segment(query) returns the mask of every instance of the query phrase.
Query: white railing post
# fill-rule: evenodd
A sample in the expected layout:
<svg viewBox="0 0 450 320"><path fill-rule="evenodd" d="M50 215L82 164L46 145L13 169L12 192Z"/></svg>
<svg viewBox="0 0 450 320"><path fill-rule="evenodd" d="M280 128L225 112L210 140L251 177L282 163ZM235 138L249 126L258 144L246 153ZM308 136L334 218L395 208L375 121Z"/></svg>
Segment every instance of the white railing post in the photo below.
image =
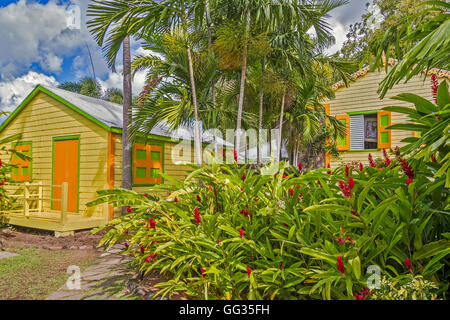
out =
<svg viewBox="0 0 450 320"><path fill-rule="evenodd" d="M67 216L68 190L68 184L67 182L63 182L61 186L62 190L61 195L62 193L61 200L61 220L62 224L66 224L67 220Z"/></svg>
<svg viewBox="0 0 450 320"><path fill-rule="evenodd" d="M39 181L38 186L38 198L39 196L38 204L38 213L40 213L42 212L43 204L43 185L42 181Z"/></svg>
<svg viewBox="0 0 450 320"><path fill-rule="evenodd" d="M30 196L29 189L29 182L25 182L24 185L24 215L27 217L29 217L29 194Z"/></svg>

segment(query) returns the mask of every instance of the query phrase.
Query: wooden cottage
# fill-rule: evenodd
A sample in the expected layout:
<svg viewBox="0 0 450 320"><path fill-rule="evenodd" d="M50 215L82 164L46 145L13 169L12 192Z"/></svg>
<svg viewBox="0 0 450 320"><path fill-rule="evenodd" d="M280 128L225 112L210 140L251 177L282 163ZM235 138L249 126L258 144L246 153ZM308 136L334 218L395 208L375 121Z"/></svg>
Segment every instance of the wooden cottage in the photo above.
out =
<svg viewBox="0 0 450 320"><path fill-rule="evenodd" d="M408 122L409 118L403 114L385 111L381 108L394 105L411 107L411 104L396 100L389 99L401 93L412 93L430 100L433 100L430 82L430 75L435 74L440 82L444 80L450 80L450 72L442 70L433 69L428 72L428 76L424 82L424 74L414 77L406 83L401 82L388 91L384 99L380 99L377 92L379 85L386 75L385 70L370 72L370 67L366 67L352 75L352 81L347 88L342 80L333 86L335 93L335 98L324 103L328 113L345 123L347 127L347 132L346 136L338 138L337 147L340 152L339 158L333 158L327 153L325 164L334 167L354 161L367 164L370 152L374 159L382 156L382 149L388 149L405 145L400 141L415 134L411 131L387 130L388 126L395 124ZM389 59L390 66L397 62L393 59Z"/></svg>
<svg viewBox="0 0 450 320"><path fill-rule="evenodd" d="M23 102L0 126L0 138L22 133L21 140L10 146L31 156L32 161L24 161L17 157L10 160L18 166L12 173L12 179L22 183L7 185L8 193L23 202L23 207L12 212L2 212L3 221L13 225L52 230L58 234L71 233L75 230L92 228L104 224L114 216L113 208L107 206L87 207L86 203L95 199L97 190L117 188L121 186L121 172L122 150L121 142L122 124L122 106L117 104L85 96L60 89L38 85L26 98ZM161 126L152 130L145 144L136 142L133 147L132 157L133 161L132 171L133 189L138 192L145 193L149 185L161 183L160 171L178 179L184 179L191 167L175 163L172 158L172 150L177 143L172 140L167 128ZM184 155L184 162L193 161L193 150L189 159Z"/></svg>

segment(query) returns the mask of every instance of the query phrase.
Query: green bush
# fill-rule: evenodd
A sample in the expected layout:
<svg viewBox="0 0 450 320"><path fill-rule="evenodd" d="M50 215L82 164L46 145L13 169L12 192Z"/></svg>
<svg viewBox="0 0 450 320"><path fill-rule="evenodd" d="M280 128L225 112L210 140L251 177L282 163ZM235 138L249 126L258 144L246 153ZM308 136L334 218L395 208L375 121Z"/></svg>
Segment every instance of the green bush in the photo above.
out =
<svg viewBox="0 0 450 320"><path fill-rule="evenodd" d="M437 298L436 292L438 288L438 286L431 282L423 279L424 278L420 275L413 277L409 276L401 281L393 281L384 277L381 279L381 288L373 291L372 298L378 300L436 300Z"/></svg>
<svg viewBox="0 0 450 320"><path fill-rule="evenodd" d="M111 222L111 229L100 242L108 248L118 242L125 242L124 253L134 256L133 264L144 273L154 269L169 275L172 279L161 284L160 295L169 295L178 289L200 298L229 299L426 299L445 296L449 286L448 256L450 252L449 211L450 160L448 143L450 98L445 80L439 87L434 79L433 90L435 104L412 94L400 94L396 99L413 103L415 108L389 107L390 111L407 113L412 121L408 124L394 125L392 129L420 131L420 137L404 139L409 144L402 148L383 152L383 159L373 159L369 154L369 166L364 167L361 163L349 163L344 167L307 171L282 163L277 175L264 175L265 169L256 170L247 166L213 164L195 168L183 183L163 175L173 185L162 185L152 188L149 195L121 189L99 191L99 198L90 205L108 202L115 206L129 206L129 213ZM378 266L383 277L382 288L368 288L374 278L373 266ZM170 191L169 197L153 196L162 190Z"/></svg>
<svg viewBox="0 0 450 320"><path fill-rule="evenodd" d="M354 299L356 293L366 288L366 280L371 275L364 272L371 265L378 265L387 278L399 277L408 274L419 274L439 285L440 294L448 289L448 276L445 272L446 257L450 250L448 227L448 190L442 186L444 182L433 179L436 164L431 162L419 169L411 168L406 160L388 157L386 152L386 159L375 167L362 167L358 164L336 169L332 172L322 169L309 172L300 172L294 167L283 167L276 176L262 175L247 166L213 164L200 168L196 167L183 183L165 177L173 186L163 185L154 187L152 191L167 189L175 190L167 197L157 198L122 189L99 191L100 198L90 205L109 202L116 206L130 206L130 213L111 222L112 228L100 243L108 247L119 241L127 241L123 251L134 256L134 264L145 273L155 268L173 279L162 284L160 294L166 295L180 289L196 297L219 299ZM410 259L411 271L405 265L405 259Z"/></svg>

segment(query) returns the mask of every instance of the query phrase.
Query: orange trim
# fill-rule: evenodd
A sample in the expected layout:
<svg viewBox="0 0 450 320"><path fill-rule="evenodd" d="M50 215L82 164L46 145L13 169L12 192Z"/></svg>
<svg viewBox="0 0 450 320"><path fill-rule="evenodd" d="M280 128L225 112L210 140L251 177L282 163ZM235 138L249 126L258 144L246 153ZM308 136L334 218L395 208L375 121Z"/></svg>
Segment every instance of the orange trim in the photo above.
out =
<svg viewBox="0 0 450 320"><path fill-rule="evenodd" d="M387 149L391 148L391 140L392 142L391 134L391 130L386 129L387 127L391 125L391 112L389 111L381 111L379 112L378 113L378 148L381 149ZM388 142L384 143L381 142L381 137L382 133L387 133L388 135ZM381 117L383 117L384 116L388 116L388 125L382 126L381 123Z"/></svg>
<svg viewBox="0 0 450 320"><path fill-rule="evenodd" d="M151 169L158 169L161 174L163 170L162 166L163 152L163 147L159 145L147 145L140 143L134 143L134 176L133 183L137 185L142 184L157 184L162 183L162 177L151 177ZM138 172L137 168L145 168L145 177L138 177ZM159 152L160 157L159 160L152 160L151 158L152 152ZM138 151L145 151L145 159L138 159L137 154Z"/></svg>
<svg viewBox="0 0 450 320"><path fill-rule="evenodd" d="M13 175L13 173L11 173L11 178L18 181L23 181L28 182L30 181L31 165L30 161L24 160L18 157L15 160L13 156L11 163L17 165L17 169L18 175ZM29 157L30 155L31 157L30 150L30 144L25 144L21 145L15 145L14 148L15 150L20 152L23 153L27 152ZM27 175L23 175L23 168L28 168L28 173Z"/></svg>
<svg viewBox="0 0 450 320"><path fill-rule="evenodd" d="M325 167L328 167L330 164L330 154L331 153L327 152L325 154ZM324 105L326 115L330 115L330 104L324 104L323 107ZM324 144L329 145L330 139L327 137ZM327 125L328 121L328 120L326 120L325 122Z"/></svg>
<svg viewBox="0 0 450 320"><path fill-rule="evenodd" d="M79 154L79 139L71 139L69 140L54 141L54 177L53 184L59 186L63 183L67 181L68 185L67 212L78 212L77 207L78 182ZM61 210L61 201L56 201L56 199L61 199L62 194L61 191L61 187L54 187L53 197L55 200L53 203L53 210Z"/></svg>
<svg viewBox="0 0 450 320"><path fill-rule="evenodd" d="M349 150L350 146L350 130L349 115L336 115L336 119L341 120L345 120L346 122L346 134L345 138L346 140L346 144L344 145L337 145L337 149L340 151L344 151ZM338 142L337 140L336 143Z"/></svg>
<svg viewBox="0 0 450 320"><path fill-rule="evenodd" d="M113 189L114 188L114 184L115 158L115 134L111 132L108 132L108 142L107 163L107 180L109 189ZM108 217L111 221L114 217L114 209L110 204L108 207Z"/></svg>

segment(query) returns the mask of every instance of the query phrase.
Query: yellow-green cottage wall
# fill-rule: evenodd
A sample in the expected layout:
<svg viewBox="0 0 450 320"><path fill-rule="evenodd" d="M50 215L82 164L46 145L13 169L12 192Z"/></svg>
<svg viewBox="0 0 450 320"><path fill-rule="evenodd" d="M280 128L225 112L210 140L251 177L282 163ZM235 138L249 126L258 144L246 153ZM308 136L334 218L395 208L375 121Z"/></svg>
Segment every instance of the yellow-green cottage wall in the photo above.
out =
<svg viewBox="0 0 450 320"><path fill-rule="evenodd" d="M0 134L0 139L14 134L22 133L21 141L32 141L32 183L41 182L48 187L44 188L44 198L51 198L52 170L52 142L53 137L80 135L79 193L79 213L88 216L106 217L107 213L104 206L100 206L87 208L86 203L95 199L97 195L95 191L108 188L106 169L107 155L107 143L108 131L44 93L40 92L31 99L26 106L4 129ZM43 201L43 210L50 210L50 201Z"/></svg>
<svg viewBox="0 0 450 320"><path fill-rule="evenodd" d="M406 83L401 82L393 87L381 101L377 92L379 84L387 74L383 71L370 72L360 78L355 82L351 82L347 88L344 87L339 89L335 92L335 98L323 103L330 104L330 115L334 116L339 115L344 115L351 112L378 110L388 106L401 106L412 107L411 104L396 100L390 98L402 93L412 93L430 100L432 99L430 80L429 75L424 82L423 76L415 76ZM339 158L331 157L330 162L331 167L335 167L341 164L345 164L354 161L361 162L367 166L369 152L363 151L342 151ZM394 148L397 146L401 147L405 144L401 142L404 138L413 136L412 131L391 130L391 147ZM406 123L409 119L405 114L391 112L391 124ZM382 157L382 150L371 152L374 159L378 157ZM442 77L437 80L443 81Z"/></svg>

